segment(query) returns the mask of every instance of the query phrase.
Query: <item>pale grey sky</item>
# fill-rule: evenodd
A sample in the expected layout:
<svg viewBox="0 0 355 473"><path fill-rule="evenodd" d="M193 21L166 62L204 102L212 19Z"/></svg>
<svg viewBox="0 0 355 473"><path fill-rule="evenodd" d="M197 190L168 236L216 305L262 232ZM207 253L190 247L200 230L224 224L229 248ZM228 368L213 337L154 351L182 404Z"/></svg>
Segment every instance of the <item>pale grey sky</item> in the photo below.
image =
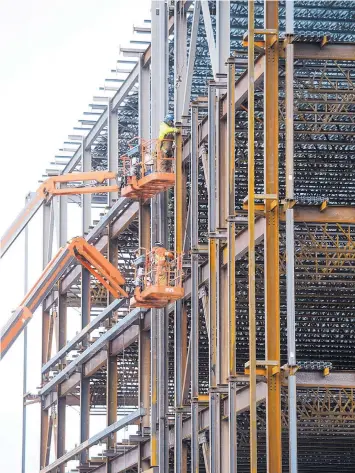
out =
<svg viewBox="0 0 355 473"><path fill-rule="evenodd" d="M23 206L26 194L37 189L39 180L68 135L73 133L72 127L77 125L93 95L103 95L98 90L111 70L115 68L120 45L128 46L133 34L132 26L142 24L144 18L149 18L150 0L0 0L0 101L1 171L0 200L1 204L0 235L8 227ZM22 358L22 336L0 363L0 472L21 473ZM0 263L0 327L9 318L11 311L20 304L23 294L23 238L19 238ZM29 325L29 390L35 392L40 379L40 315L39 310ZM35 405L28 408L28 449L26 473L39 473L39 408ZM39 214L29 226L30 256L29 283L34 283L41 271L41 217ZM68 416L74 431L68 439L68 448L73 448L78 441L78 414L73 408ZM71 214L70 237L78 233L77 219L73 208ZM100 420L95 420L95 426L99 424Z"/></svg>

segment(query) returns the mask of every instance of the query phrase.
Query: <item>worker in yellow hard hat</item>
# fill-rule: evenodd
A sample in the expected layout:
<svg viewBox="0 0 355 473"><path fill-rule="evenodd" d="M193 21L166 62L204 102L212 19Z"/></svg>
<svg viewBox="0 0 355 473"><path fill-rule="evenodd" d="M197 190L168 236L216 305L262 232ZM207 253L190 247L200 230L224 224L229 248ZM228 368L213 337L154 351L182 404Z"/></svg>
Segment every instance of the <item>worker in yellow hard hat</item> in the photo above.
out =
<svg viewBox="0 0 355 473"><path fill-rule="evenodd" d="M159 160L158 163L158 171L171 172L173 153L174 134L181 132L178 128L174 127L174 116L169 113L165 117L163 122L160 124L159 137L161 156L161 162L159 167Z"/></svg>

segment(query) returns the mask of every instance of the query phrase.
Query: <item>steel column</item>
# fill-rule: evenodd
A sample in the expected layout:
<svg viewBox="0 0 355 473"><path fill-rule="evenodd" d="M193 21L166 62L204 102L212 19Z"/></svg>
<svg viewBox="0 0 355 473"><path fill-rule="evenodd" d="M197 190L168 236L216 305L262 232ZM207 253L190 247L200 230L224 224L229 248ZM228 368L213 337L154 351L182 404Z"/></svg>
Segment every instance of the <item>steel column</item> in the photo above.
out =
<svg viewBox="0 0 355 473"><path fill-rule="evenodd" d="M236 473L237 465L237 430L236 407L236 304L236 278L235 273L236 269L235 256L235 222L230 219L235 217L235 63L234 58L229 58L228 63L227 98L228 103L227 118L227 139L228 143L226 157L226 166L228 170L228 185L226 189L226 205L228 209L229 220L227 230L227 241L228 261L227 265L228 281L228 307L229 329L229 341L228 345L229 351L229 425L229 473Z"/></svg>
<svg viewBox="0 0 355 473"><path fill-rule="evenodd" d="M175 442L174 469L175 473L181 473L182 469L182 406L183 402L182 397L182 360L183 356L182 343L183 320L182 315L182 300L175 301L174 326L174 366L175 388ZM175 251L177 255L182 254L183 234L183 190L182 167L182 130L181 123L178 123L180 133L176 136L175 167L175 196L174 200L175 208ZM175 106L179 108L176 102L179 100L179 95L175 100Z"/></svg>
<svg viewBox="0 0 355 473"><path fill-rule="evenodd" d="M249 347L250 379L249 383L250 389L250 469L251 473L257 473L257 426L256 403L256 319L255 286L255 188L254 123L254 81L255 77L254 66L254 0L249 0L248 3L248 223L249 241L248 262L249 266L248 270L249 296Z"/></svg>
<svg viewBox="0 0 355 473"><path fill-rule="evenodd" d="M118 139L119 141L118 132L118 117L117 110L113 110L113 104L112 100L108 100L108 112L107 135L107 152L108 170L118 173L118 162L119 146ZM118 200L118 192L109 192L109 205L111 208L114 202ZM110 186L116 184L116 182L110 182Z"/></svg>
<svg viewBox="0 0 355 473"><path fill-rule="evenodd" d="M187 70L186 64L187 60L187 20L183 2L180 1L175 3L174 16L174 115L176 120L181 120L183 113L184 87L187 80L186 74ZM175 396L175 436L174 469L174 473L182 473L182 395L182 326L183 322L182 315L182 300L175 301L174 322L174 360ZM182 254L183 248L183 194L182 163L182 129L179 121L179 133L176 138L175 165L175 193L174 197L175 215L175 251L177 255Z"/></svg>
<svg viewBox="0 0 355 473"><path fill-rule="evenodd" d="M272 208L272 200L267 198L265 202L266 218L265 258L265 294L266 360L280 362L280 304L279 281L279 206ZM278 136L279 132L278 115L278 62L279 57L278 36L266 34L265 38L264 111L264 154L265 194L276 194L278 200L279 187L278 182ZM281 393L280 372L275 373L272 366L268 366L267 427L268 472L273 473L281 473ZM265 20L265 29L278 30L278 1L265 0L264 4Z"/></svg>
<svg viewBox="0 0 355 473"><path fill-rule="evenodd" d="M198 412L198 398L199 394L198 375L199 326L199 307L198 284L198 181L198 106L193 102L191 112L191 180L190 203L191 253L191 330L190 334L191 346L191 473L199 473L199 445Z"/></svg>
<svg viewBox="0 0 355 473"><path fill-rule="evenodd" d="M208 149L208 170L209 180L208 184L209 188L208 193L208 218L209 240L208 246L209 256L209 378L210 392L209 396L210 410L210 425L217 426L219 419L219 395L216 390L217 386L217 245L216 234L217 226L216 203L217 196L216 167L216 84L210 81L208 89L208 110L209 120ZM218 448L218 444L219 434L216 427L210 431L210 463L211 473L219 473Z"/></svg>
<svg viewBox="0 0 355 473"><path fill-rule="evenodd" d="M296 344L295 321L295 281L294 264L295 252L294 229L294 212L293 208L286 208L286 277L287 299L287 342L288 364L288 405L289 427L289 469L290 473L297 473L298 469L297 434L297 403L296 380ZM293 88L294 68L294 45L292 44L294 29L294 1L292 0L286 2L286 33L288 41L286 45L286 88L285 92L286 106L286 117L285 121L286 133L286 202L294 200L294 165L293 161L294 145L294 120L293 116L294 104L294 92Z"/></svg>
<svg viewBox="0 0 355 473"><path fill-rule="evenodd" d="M23 361L23 401L22 424L22 465L21 469L22 473L26 473L26 441L27 419L27 414L25 400L25 395L27 392L27 329L25 326L24 331ZM28 291L28 248L29 250L28 241L28 226L26 226L25 229L24 260L24 294L26 295ZM28 196L25 201L26 205L28 201ZM44 227L44 222L43 223L43 229Z"/></svg>
<svg viewBox="0 0 355 473"><path fill-rule="evenodd" d="M168 444L167 440L168 428L166 419L167 409L168 358L167 353L168 315L167 310L151 310L152 323L151 328L152 396L151 421L152 425L151 432L151 466L159 466L159 472L163 473L168 470ZM157 139L159 132L159 126L168 109L168 75L169 57L168 52L167 3L162 0L152 0L151 49L152 53L151 66L151 139ZM152 243L159 239L166 247L167 243L167 194L163 193L152 200L151 209L151 235ZM157 433L157 422L160 427ZM156 441L159 433L159 442Z"/></svg>
<svg viewBox="0 0 355 473"><path fill-rule="evenodd" d="M117 411L118 405L117 401L118 393L117 395L118 387L118 378L117 355L111 355L111 345L109 341L107 344L107 370L106 393L107 424L108 427L117 421ZM108 238L108 259L116 268L118 264L118 256L117 239L112 238L111 228L109 225ZM114 450L116 446L116 435L115 433L108 438L107 447L108 450ZM109 458L108 457L106 467L107 473L111 473ZM108 292L108 303L113 302L113 296ZM112 326L114 323L114 312L110 318Z"/></svg>
<svg viewBox="0 0 355 473"><path fill-rule="evenodd" d="M60 397L59 385L58 387L57 416L57 450L56 448L57 458L61 457L65 452L66 415L66 396ZM59 350L66 344L67 340L67 295L61 292L61 283L59 283L58 315L58 328L57 335L58 339L57 348ZM67 225L68 218L67 211L67 196L59 196L59 226L58 230L59 238L59 246L64 246L68 240ZM61 465L58 469L58 473L64 473L65 469L64 465Z"/></svg>
<svg viewBox="0 0 355 473"><path fill-rule="evenodd" d="M43 244L42 267L44 269L50 259L49 248L51 246L50 237L50 233L53 237L53 229L54 223L52 218L53 214L53 208L54 202L52 201L51 206L43 205L43 220L42 227L43 233ZM47 458L49 461L49 445L50 441L49 430L49 415L48 410L44 409L43 402L41 402L41 417L40 440L40 468L41 468L47 465ZM48 344L52 341L49 340L50 324L50 313L42 308L42 351L41 355L42 367L48 360L48 354L51 348ZM52 231L50 231L50 226L52 227ZM42 383L44 379L42 375ZM27 232L27 227L25 231Z"/></svg>
<svg viewBox="0 0 355 473"><path fill-rule="evenodd" d="M90 415L90 378L86 378L82 372L80 378L80 443L86 441L89 437ZM90 273L86 268L82 267L81 272L81 329L84 329L90 322L91 304L90 281ZM90 194L83 194L81 198L82 200L82 225L83 235L88 234L91 221L91 206L92 200ZM91 146L87 150L83 139L82 146L82 171L86 172L91 170ZM88 451L82 450L80 457L81 464L87 463L88 459ZM84 338L83 343L84 348L88 346L88 338Z"/></svg>
<svg viewBox="0 0 355 473"><path fill-rule="evenodd" d="M149 411L150 397L150 380L151 376L150 355L151 347L150 332L144 329L144 320L141 319L140 324L140 328L138 341L139 345L139 355L138 359L139 365L139 385L138 392L139 408L144 408L147 412ZM139 247L144 248L150 248L150 206L141 202L139 212ZM138 467L143 471L147 470L150 466L150 462L144 459L144 452L143 445L142 442L139 446L140 454ZM140 425L141 431L143 434L143 430L150 427L150 421L149 416L144 416Z"/></svg>

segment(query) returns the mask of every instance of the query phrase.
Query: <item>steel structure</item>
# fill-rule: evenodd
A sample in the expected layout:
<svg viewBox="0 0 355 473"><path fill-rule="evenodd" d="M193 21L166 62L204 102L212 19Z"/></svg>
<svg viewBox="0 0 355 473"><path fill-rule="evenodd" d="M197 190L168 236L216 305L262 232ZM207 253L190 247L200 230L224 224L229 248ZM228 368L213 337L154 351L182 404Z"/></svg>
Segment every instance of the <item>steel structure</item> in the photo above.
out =
<svg viewBox="0 0 355 473"><path fill-rule="evenodd" d="M175 138L175 187L144 201L120 197L115 187L107 194L81 196L83 235L120 270L128 285L132 284L135 253L139 247L150 248L157 238L177 254L184 253L184 298L161 309L129 309L128 300L116 300L98 283L93 281L85 267L69 267L42 304L42 385L39 393L25 400L41 402L40 472L64 472L69 459L77 461L70 471L91 472L211 473L262 472L353 472L355 468L355 338L353 310L355 235L354 185L355 39L353 1L290 0L186 1L152 0L151 19L144 27L134 27L135 35L146 35L147 41L132 41L132 48L121 48L122 57L117 71L120 87L104 86L110 97L91 104L92 119L82 122L83 135L68 138L75 146L59 173L98 171L122 172L120 156L126 156L133 137L155 141L163 115L172 110L182 133ZM62 194L43 203L43 267L51 260L54 228L58 230L59 246L67 242L68 197ZM66 445L66 406L77 405L80 410L80 444L69 451ZM67 341L67 309L80 307L82 331ZM106 428L92 435L90 420L94 414L106 415ZM123 441L117 437L117 431L135 423L138 430ZM93 206L108 206L98 222L92 222ZM100 445L98 454L91 454L94 445Z"/></svg>

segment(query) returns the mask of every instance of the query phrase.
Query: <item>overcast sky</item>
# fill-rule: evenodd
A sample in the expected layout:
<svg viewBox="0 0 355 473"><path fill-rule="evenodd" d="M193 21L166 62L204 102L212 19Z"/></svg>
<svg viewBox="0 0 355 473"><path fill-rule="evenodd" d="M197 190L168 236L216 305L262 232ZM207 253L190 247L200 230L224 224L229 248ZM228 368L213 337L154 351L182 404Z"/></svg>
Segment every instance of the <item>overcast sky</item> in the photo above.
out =
<svg viewBox="0 0 355 473"><path fill-rule="evenodd" d="M133 36L132 24L142 25L145 18L149 18L150 0L0 0L0 132L1 139L0 234L9 226L23 206L26 193L38 189L38 181L69 134L73 134L73 126L78 126L77 120L82 117L82 112L87 111L93 95L103 95L97 88L104 85L104 78L110 76L109 71L115 68L120 45L128 46ZM0 363L0 472L21 473L22 356L22 336ZM23 262L23 238L19 238L0 263L0 327L10 317L11 311L20 304L24 289ZM38 336L41 330L39 310L29 326L29 390L35 393L40 379L40 344ZM38 473L39 431L39 406L30 406L28 410L28 448L26 473ZM41 271L41 245L40 216L30 223L29 236L30 247L29 258L29 284L34 283ZM75 435L68 439L68 448L73 448L77 440L77 409L67 415L74 426ZM78 231L74 221L70 228L71 237Z"/></svg>

